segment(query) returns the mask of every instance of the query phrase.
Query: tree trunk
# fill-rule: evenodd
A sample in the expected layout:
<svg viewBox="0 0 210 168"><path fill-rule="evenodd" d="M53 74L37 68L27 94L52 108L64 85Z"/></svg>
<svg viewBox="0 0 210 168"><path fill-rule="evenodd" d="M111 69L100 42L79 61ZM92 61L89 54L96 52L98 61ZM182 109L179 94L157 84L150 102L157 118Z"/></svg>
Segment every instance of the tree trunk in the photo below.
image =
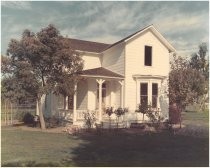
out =
<svg viewBox="0 0 210 168"><path fill-rule="evenodd" d="M46 129L44 117L42 109L42 104L41 99L38 99L39 112L39 116L40 120L41 129L44 129L42 130ZM43 96L45 96L44 94Z"/></svg>

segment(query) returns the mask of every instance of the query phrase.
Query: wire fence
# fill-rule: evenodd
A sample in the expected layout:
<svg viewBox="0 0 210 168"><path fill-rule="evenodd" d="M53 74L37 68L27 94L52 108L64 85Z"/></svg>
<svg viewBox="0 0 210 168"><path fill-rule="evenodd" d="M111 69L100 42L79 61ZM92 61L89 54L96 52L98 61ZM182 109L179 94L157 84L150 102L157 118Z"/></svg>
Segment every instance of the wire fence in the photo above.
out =
<svg viewBox="0 0 210 168"><path fill-rule="evenodd" d="M9 101L3 101L5 102L1 102L1 125L3 126L8 125L12 125L18 122L22 122L24 117L26 113L31 113L29 114L35 115L36 113L36 107L33 103L23 104L19 104L13 103Z"/></svg>

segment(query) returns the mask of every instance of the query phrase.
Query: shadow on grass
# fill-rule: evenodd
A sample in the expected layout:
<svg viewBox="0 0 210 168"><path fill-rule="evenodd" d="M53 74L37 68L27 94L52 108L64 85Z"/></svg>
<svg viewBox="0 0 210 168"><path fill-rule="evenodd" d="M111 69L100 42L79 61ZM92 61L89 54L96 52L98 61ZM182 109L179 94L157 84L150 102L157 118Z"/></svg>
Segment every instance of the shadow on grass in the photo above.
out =
<svg viewBox="0 0 210 168"><path fill-rule="evenodd" d="M67 138L68 144L67 148L56 149L56 152L63 155L62 160L54 160L44 162L44 163L38 160L34 161L25 161L3 162L2 167L65 167L69 166L88 167L98 167L102 166L113 167L151 167L182 167L186 166L191 167L205 167L209 166L209 141L208 137L198 137L182 135L173 135L166 131L158 133L143 134L137 131L136 133L125 132L125 130L116 131L106 131L99 134L95 132L82 134L77 136L70 136ZM71 144L77 142L76 146ZM58 143L56 141L52 143Z"/></svg>
<svg viewBox="0 0 210 168"><path fill-rule="evenodd" d="M85 143L73 149L73 152L70 153L75 156L72 158L66 158L64 161L66 165L70 164L73 162L75 166L113 166L111 167L117 166L130 167L134 166L136 167L145 166L143 167L150 166L158 167L165 166L171 166L175 167L184 166L196 167L203 166L209 166L209 150L208 138L204 138L194 137L179 135L173 135L167 132L156 133L148 134L129 134L121 131L119 132L109 132L103 133L99 135L94 134L90 134L85 136L80 136L77 138L85 140Z"/></svg>

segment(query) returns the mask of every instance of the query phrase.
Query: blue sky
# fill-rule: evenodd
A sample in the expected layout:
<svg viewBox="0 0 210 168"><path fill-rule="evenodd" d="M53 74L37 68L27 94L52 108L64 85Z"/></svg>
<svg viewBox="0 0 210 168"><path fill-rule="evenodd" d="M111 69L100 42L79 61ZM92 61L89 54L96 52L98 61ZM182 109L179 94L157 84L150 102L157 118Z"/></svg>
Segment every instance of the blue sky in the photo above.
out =
<svg viewBox="0 0 210 168"><path fill-rule="evenodd" d="M19 39L24 29L29 29L36 32L50 24L54 24L59 29L61 34L68 37L99 42L109 43L113 43L131 34L148 25L153 24L162 34L177 50L179 54L186 56L198 50L198 45L203 42L209 43L209 1L184 1L168 2L164 1L160 2L156 1L140 1L130 2L120 1L116 2L102 1L97 2L61 1L48 1L44 2L40 1L6 1L1 3L1 54L5 54L9 42L11 38Z"/></svg>

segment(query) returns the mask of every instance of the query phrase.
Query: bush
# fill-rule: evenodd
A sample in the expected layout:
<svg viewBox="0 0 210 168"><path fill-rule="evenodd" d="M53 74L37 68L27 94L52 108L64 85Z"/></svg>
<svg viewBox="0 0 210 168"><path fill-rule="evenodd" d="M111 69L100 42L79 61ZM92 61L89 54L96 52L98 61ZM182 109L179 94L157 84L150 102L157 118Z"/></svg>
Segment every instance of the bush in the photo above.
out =
<svg viewBox="0 0 210 168"><path fill-rule="evenodd" d="M23 122L28 125L29 124L33 124L34 122L34 117L31 113L27 112L24 116L23 118Z"/></svg>
<svg viewBox="0 0 210 168"><path fill-rule="evenodd" d="M25 115L28 113L32 115L35 115L35 111L25 110L25 112L22 108L21 110L18 110L14 111L14 114L13 119L16 120L23 121Z"/></svg>
<svg viewBox="0 0 210 168"><path fill-rule="evenodd" d="M51 128L58 127L60 123L59 118L58 118L55 116L50 116L52 117L45 118L46 127L49 128Z"/></svg>
<svg viewBox="0 0 210 168"><path fill-rule="evenodd" d="M95 113L93 112L91 112L87 111L89 112L84 112L85 125L86 125L88 129L92 128L94 124L96 121Z"/></svg>

